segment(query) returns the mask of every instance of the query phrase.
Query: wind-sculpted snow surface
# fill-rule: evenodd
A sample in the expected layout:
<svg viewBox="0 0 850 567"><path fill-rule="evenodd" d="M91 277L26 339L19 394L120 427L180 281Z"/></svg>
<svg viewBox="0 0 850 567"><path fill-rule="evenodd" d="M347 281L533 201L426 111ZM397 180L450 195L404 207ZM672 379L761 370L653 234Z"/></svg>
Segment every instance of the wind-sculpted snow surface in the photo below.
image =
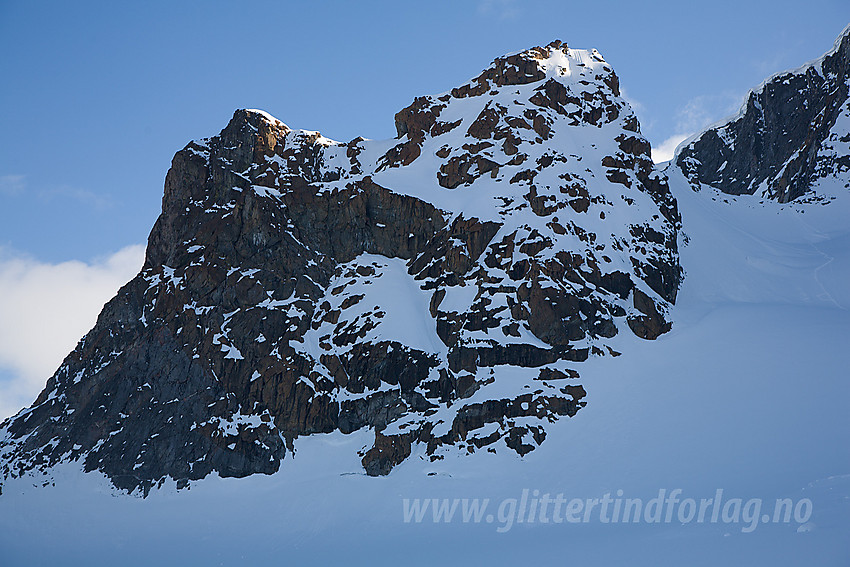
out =
<svg viewBox="0 0 850 567"><path fill-rule="evenodd" d="M0 470L6 478L74 459L106 474L118 488L147 491L170 476L180 486L216 471L223 477L274 472L303 435L374 430L373 441L358 452L367 474L383 475L412 454L433 462L450 452L515 451L523 456L543 442L550 424L583 408L586 391L579 379L580 363L591 357L617 356L609 341L623 331L650 340L671 329L667 315L680 283L677 247L679 216L664 175L655 170L634 114L620 95L616 74L596 51L575 50L557 42L498 59L476 79L441 96L420 97L396 115L398 139L336 143L315 132L293 130L262 111L239 110L220 135L191 143L176 154L166 179L163 210L150 235L144 269L106 305L95 327L61 365L33 406L5 422L0 430Z"/></svg>

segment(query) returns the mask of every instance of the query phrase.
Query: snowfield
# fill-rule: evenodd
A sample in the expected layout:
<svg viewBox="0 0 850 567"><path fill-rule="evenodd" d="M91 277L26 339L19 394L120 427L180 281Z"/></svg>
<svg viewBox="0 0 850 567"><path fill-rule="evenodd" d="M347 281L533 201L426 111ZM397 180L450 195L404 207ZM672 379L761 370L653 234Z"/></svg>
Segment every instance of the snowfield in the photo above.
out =
<svg viewBox="0 0 850 567"><path fill-rule="evenodd" d="M54 473L55 486L39 486L51 479L29 478L8 482L0 499L0 562L4 565L188 565L469 564L700 565L841 566L850 563L850 430L848 426L850 307L850 194L835 187L832 202L782 205L752 197L730 197L706 188L695 193L671 167L668 174L683 217L682 265L688 273L673 311L674 330L652 342L622 332L615 340L620 357L598 357L581 366L591 404L583 411L549 429L547 441L523 459L505 449L468 458L450 455L435 464L414 455L382 479L366 477L355 452L370 443L370 431L298 439L296 457L283 463L279 474L238 479L208 478L178 492L172 483L144 498L116 493L99 474L81 474L74 464L63 465ZM710 499L722 488L725 499L763 499L762 514L771 515L775 499L811 500L811 513L805 522L763 523L746 532L747 522L679 522L603 523L596 514L588 523L526 521L500 522L497 506L505 500L520 500L524 490L572 499L601 499L606 493L650 501L661 490L683 489L680 498ZM405 523L404 500L423 499L489 499L491 516L464 522L458 509L451 522L435 522L431 510Z"/></svg>

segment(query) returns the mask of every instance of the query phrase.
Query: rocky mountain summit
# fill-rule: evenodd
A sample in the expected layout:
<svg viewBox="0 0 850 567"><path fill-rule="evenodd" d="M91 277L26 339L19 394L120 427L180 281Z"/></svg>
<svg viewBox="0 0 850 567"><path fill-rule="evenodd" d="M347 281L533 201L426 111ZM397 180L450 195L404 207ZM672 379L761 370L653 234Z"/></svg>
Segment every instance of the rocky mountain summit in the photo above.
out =
<svg viewBox="0 0 850 567"><path fill-rule="evenodd" d="M143 270L106 305L95 326L61 365L33 405L0 425L0 477L10 478L72 459L106 474L118 488L146 492L169 476L181 486L214 472L224 477L276 472L287 453L296 454L299 436L373 429L374 443L361 449L362 465L369 475L384 475L412 454L436 461L450 451L511 450L523 455L543 442L550 424L583 408L586 391L578 375L587 357L618 355L609 340L623 331L651 340L670 329L667 310L675 300L681 277L676 242L680 219L664 175L655 169L635 116L620 94L617 76L598 52L572 49L558 42L497 59L475 79L442 95L419 97L395 116L398 138L337 143L315 132L292 129L262 111L239 110L218 136L190 143L175 155L165 183L162 212L150 235Z"/></svg>
<svg viewBox="0 0 850 567"><path fill-rule="evenodd" d="M822 57L796 70L777 74L749 93L744 106L735 118L708 129L679 149L674 161L694 186L707 185L732 195L753 194L785 203L803 197L807 199L825 197L817 191L822 179L840 179L844 187L850 187L850 25L836 41L833 49Z"/></svg>

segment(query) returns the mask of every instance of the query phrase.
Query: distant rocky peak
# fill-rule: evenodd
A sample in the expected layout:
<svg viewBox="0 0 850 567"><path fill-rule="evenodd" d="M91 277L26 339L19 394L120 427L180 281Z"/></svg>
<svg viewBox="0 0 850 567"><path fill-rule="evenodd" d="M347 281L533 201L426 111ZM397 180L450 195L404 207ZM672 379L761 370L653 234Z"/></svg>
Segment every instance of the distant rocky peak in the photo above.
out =
<svg viewBox="0 0 850 567"><path fill-rule="evenodd" d="M736 116L720 124L711 127L678 149L674 161L696 189L705 184L731 195L754 195L781 202L803 199L826 199L836 187L850 188L850 49L850 25L837 39L832 50L820 58L794 70L776 74L747 95L745 104Z"/></svg>

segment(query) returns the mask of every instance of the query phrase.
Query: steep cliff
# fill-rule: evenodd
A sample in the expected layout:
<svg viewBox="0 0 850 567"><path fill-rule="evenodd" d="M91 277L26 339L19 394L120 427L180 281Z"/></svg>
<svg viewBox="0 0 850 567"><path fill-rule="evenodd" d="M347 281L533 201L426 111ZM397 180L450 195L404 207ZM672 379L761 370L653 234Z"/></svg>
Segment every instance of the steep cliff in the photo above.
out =
<svg viewBox="0 0 850 567"><path fill-rule="evenodd" d="M850 26L836 40L834 48L822 57L798 69L776 75L749 93L744 106L735 118L708 129L679 149L674 161L693 185L705 184L732 195L753 194L786 203L802 197L818 197L817 188L821 180L840 180L844 186L850 187L850 75Z"/></svg>

